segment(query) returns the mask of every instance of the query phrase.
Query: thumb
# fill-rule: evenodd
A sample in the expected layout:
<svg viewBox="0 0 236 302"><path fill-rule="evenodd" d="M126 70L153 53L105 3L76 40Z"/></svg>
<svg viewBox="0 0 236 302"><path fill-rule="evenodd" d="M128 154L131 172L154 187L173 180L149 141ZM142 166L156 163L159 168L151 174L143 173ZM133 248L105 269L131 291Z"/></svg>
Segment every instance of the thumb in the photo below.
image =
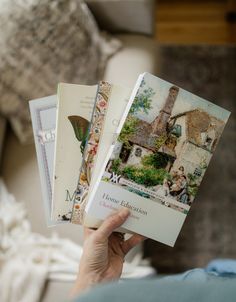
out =
<svg viewBox="0 0 236 302"><path fill-rule="evenodd" d="M106 240L112 233L114 231L124 223L127 219L130 214L130 211L126 208L122 208L117 212L107 217L103 222L96 232L96 235L102 240Z"/></svg>

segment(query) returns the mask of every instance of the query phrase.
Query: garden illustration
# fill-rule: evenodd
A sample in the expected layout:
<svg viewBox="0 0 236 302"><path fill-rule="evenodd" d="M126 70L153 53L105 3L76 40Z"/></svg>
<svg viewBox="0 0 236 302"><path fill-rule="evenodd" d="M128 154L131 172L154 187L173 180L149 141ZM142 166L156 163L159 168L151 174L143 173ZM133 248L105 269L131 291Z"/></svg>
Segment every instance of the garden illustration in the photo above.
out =
<svg viewBox="0 0 236 302"><path fill-rule="evenodd" d="M139 195L152 199L164 205L184 213L187 213L197 193L199 186L224 126L224 122L216 117L210 114L198 106L197 101L195 107L177 114L173 114L173 107L178 104L178 97L180 89L176 86L170 84L168 88L165 92L165 99L161 101L162 106L158 107L153 101L154 98L158 98L158 90L152 88L146 81L144 77L125 122L116 144L111 158L107 165L106 170L103 176L103 181L111 182ZM154 117L151 121L147 121L147 116L154 113Z"/></svg>

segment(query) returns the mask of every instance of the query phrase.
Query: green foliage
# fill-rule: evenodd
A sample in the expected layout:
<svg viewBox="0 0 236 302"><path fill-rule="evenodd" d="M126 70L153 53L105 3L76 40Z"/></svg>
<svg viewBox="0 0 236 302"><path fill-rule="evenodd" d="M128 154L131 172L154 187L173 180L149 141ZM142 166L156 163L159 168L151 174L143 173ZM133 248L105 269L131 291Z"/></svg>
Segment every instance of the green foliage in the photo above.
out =
<svg viewBox="0 0 236 302"><path fill-rule="evenodd" d="M188 174L188 181L189 179L188 186L188 192L191 196L195 197L197 193L199 184L199 176L189 173Z"/></svg>
<svg viewBox="0 0 236 302"><path fill-rule="evenodd" d="M194 185L198 178L196 175L189 173L188 174L189 184L192 185Z"/></svg>
<svg viewBox="0 0 236 302"><path fill-rule="evenodd" d="M124 143L125 143L126 147L130 147L129 140L130 136L135 133L136 129L136 127L138 120L134 116L128 115L128 116L120 134L118 138L118 140Z"/></svg>
<svg viewBox="0 0 236 302"><path fill-rule="evenodd" d="M200 180L201 182L204 173L207 167L207 163L206 158L203 158L201 162L199 167L197 168L201 171L201 175L197 175L190 173L189 172L187 176L189 181L188 182L188 192L191 196L195 197L197 193L199 185L200 185Z"/></svg>
<svg viewBox="0 0 236 302"><path fill-rule="evenodd" d="M155 153L148 155L144 156L142 159L142 164L145 166L151 166L157 169L164 168L165 168L168 163L168 162L170 159L169 155L165 153L155 152Z"/></svg>
<svg viewBox="0 0 236 302"><path fill-rule="evenodd" d="M111 169L114 173L119 174L121 174L121 172L119 168L121 163L121 159L117 158L119 159L114 159L112 162Z"/></svg>
<svg viewBox="0 0 236 302"><path fill-rule="evenodd" d="M166 170L162 169L146 168L142 167L138 168L132 165L128 165L130 166L126 166L123 170L122 173L126 178L131 180L137 183L145 186L148 187L162 184L164 179L170 177L169 173Z"/></svg>
<svg viewBox="0 0 236 302"><path fill-rule="evenodd" d="M156 140L155 145L157 149L158 150L159 150L161 146L165 143L168 137L165 135L160 135Z"/></svg>
<svg viewBox="0 0 236 302"><path fill-rule="evenodd" d="M144 80L143 80L141 84L140 88L137 93L129 113L131 114L135 114L139 112L139 111L143 111L144 113L148 114L148 109L149 111L152 107L151 106L152 99L151 99L155 94L154 90L150 87L143 89L143 88L145 85L146 84Z"/></svg>
<svg viewBox="0 0 236 302"><path fill-rule="evenodd" d="M203 158L200 164L199 168L201 172L201 175L199 176L194 174L188 173L188 177L189 181L188 186L188 193L194 197L196 196L200 182L207 167L207 162L206 158Z"/></svg>
<svg viewBox="0 0 236 302"><path fill-rule="evenodd" d="M128 178L129 179L133 179L136 171L137 171L137 168L135 166L131 165L127 165L126 168L125 166L122 172L122 174Z"/></svg>
<svg viewBox="0 0 236 302"><path fill-rule="evenodd" d="M104 177L103 176L102 181L109 182L109 178L108 177Z"/></svg>
<svg viewBox="0 0 236 302"><path fill-rule="evenodd" d="M203 173L205 169L206 171L207 165L208 167L207 163L206 158L203 158L200 164L200 167L202 171Z"/></svg>
<svg viewBox="0 0 236 302"><path fill-rule="evenodd" d="M138 120L134 115L139 112L141 111L145 113L146 114L148 114L148 110L152 108L151 104L152 100L151 98L153 97L155 93L153 89L149 87L149 88L142 89L145 85L145 81L143 80L141 84L140 88L134 100L129 112L128 116L120 134L118 140L124 143L126 143L125 144L127 148L131 147L129 143L129 137L133 134L135 133Z"/></svg>
<svg viewBox="0 0 236 302"><path fill-rule="evenodd" d="M188 192L191 196L195 197L197 193L198 189L199 188L195 185L196 186L190 186L189 184L188 188Z"/></svg>

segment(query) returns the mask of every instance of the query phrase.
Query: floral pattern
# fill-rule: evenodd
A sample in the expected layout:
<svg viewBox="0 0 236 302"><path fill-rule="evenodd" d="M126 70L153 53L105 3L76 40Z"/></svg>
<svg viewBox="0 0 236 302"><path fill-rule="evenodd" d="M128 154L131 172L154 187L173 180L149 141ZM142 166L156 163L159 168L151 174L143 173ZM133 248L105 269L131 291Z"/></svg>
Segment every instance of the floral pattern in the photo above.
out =
<svg viewBox="0 0 236 302"><path fill-rule="evenodd" d="M100 82L93 115L89 134L86 147L84 153L84 159L81 170L74 203L72 214L71 223L82 224L84 211L87 199L88 191L94 166L96 159L96 155L98 150L100 137L102 130L107 109L108 103L112 85L108 83L104 81Z"/></svg>

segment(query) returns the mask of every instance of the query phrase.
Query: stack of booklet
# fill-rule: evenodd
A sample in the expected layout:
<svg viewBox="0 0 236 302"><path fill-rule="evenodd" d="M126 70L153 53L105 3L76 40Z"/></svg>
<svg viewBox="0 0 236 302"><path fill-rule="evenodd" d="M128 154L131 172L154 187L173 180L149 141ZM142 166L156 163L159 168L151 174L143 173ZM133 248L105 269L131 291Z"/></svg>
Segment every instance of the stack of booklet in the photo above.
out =
<svg viewBox="0 0 236 302"><path fill-rule="evenodd" d="M112 212L122 207L128 208L131 213L128 219L123 225L122 231L138 233L168 245L173 246L196 195L213 153L219 140L230 113L226 110L149 73L142 73L133 88L123 87L102 81L98 85L92 86L59 83L57 95L30 101L30 107L43 196L48 226L63 223L73 223L95 228Z"/></svg>

